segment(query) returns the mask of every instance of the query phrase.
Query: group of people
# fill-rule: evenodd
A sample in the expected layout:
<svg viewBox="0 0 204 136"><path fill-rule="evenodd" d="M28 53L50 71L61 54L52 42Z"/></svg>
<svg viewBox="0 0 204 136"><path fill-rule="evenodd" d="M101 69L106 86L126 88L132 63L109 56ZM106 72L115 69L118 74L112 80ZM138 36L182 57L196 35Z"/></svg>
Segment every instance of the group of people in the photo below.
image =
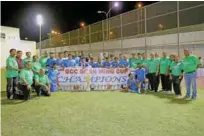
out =
<svg viewBox="0 0 204 136"><path fill-rule="evenodd" d="M44 95L46 96L50 96L50 92L56 91L59 85L58 80L59 69L66 68L74 67L111 68L132 68L127 85L124 89L131 91L140 93L140 89L143 89L152 91L157 92L161 80L162 90L168 93L172 92L172 85L176 96L179 97L181 96L181 89L180 84L184 76L186 83L186 98L196 99L197 94L196 79L196 71L200 64L199 60L196 56L190 55L189 49L185 49L184 52L185 57L181 60L177 55L170 55L168 58L166 52L163 52L161 57L156 53L150 53L149 58L146 53L132 53L132 57L128 59L128 57L124 55L120 54L116 56L104 53L102 57L98 56L97 58L93 57L92 54L85 56L83 50L79 56L75 52L74 56L67 51L59 53L56 59L54 53L50 52L50 55L46 52L38 59L38 55L31 56L31 52L26 52L26 58L22 59L22 51L16 51L16 49L10 49L10 55L6 61L7 94L7 99L14 99L16 94L18 95L22 95L25 100L29 100L31 90L35 90L38 96ZM193 89L192 97L191 94L191 85Z"/></svg>

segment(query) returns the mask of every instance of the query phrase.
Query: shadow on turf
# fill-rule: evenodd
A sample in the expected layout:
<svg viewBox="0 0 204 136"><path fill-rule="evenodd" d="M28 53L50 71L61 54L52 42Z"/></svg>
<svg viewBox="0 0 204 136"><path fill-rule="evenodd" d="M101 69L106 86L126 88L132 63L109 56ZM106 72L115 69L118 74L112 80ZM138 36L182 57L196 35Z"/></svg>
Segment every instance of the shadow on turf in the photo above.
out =
<svg viewBox="0 0 204 136"><path fill-rule="evenodd" d="M6 91L2 91L1 94L1 105L15 105L20 104L25 102L25 100L8 100L6 95ZM31 93L30 99L33 99L38 98L38 97L32 94Z"/></svg>
<svg viewBox="0 0 204 136"><path fill-rule="evenodd" d="M190 102L191 102L191 100L187 100L183 98L182 99L178 99L174 97L176 96L173 94L167 94L164 92L160 92L162 91L155 93L156 92L151 92L146 95L151 95L164 99L169 99L170 101L166 103L171 103L182 104L186 104Z"/></svg>

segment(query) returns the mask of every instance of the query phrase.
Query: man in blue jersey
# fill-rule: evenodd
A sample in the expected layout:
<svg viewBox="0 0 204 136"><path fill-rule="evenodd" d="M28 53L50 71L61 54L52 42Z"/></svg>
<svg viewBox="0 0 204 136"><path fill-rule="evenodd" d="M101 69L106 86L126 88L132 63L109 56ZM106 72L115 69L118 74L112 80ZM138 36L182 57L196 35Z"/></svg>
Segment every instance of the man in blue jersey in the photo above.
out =
<svg viewBox="0 0 204 136"><path fill-rule="evenodd" d="M108 57L106 57L104 62L102 64L104 68L110 68L111 66L111 65L110 61Z"/></svg>
<svg viewBox="0 0 204 136"><path fill-rule="evenodd" d="M48 79L49 77L50 85L50 92L54 92L57 91L59 83L58 85L58 76L60 73L57 69L57 65L55 62L53 65L53 68L50 68L47 73Z"/></svg>
<svg viewBox="0 0 204 136"><path fill-rule="evenodd" d="M54 63L56 63L56 61L54 57L54 53L52 52L50 52L50 57L47 61L46 64L47 62L47 67L50 68L52 68Z"/></svg>
<svg viewBox="0 0 204 136"><path fill-rule="evenodd" d="M63 53L60 52L58 55L58 59L56 61L57 66L58 64L58 69L61 67L63 67Z"/></svg>
<svg viewBox="0 0 204 136"><path fill-rule="evenodd" d="M148 88L148 80L146 78L146 72L144 68L142 68L142 64L140 63L138 63L138 67L135 71L134 69L136 79L139 83L142 89L145 89L145 92Z"/></svg>
<svg viewBox="0 0 204 136"><path fill-rule="evenodd" d="M114 59L111 63L111 67L115 68L119 67L118 58L116 57L114 57Z"/></svg>
<svg viewBox="0 0 204 136"><path fill-rule="evenodd" d="M125 68L124 67L126 68L129 67L129 62L127 57L125 56L123 56L123 58L119 60L119 67Z"/></svg>
<svg viewBox="0 0 204 136"><path fill-rule="evenodd" d="M89 65L93 68L99 68L100 66L98 62L96 61L95 60L92 56L90 59Z"/></svg>
<svg viewBox="0 0 204 136"><path fill-rule="evenodd" d="M138 82L135 80L132 73L129 74L129 79L128 79L127 84L128 88L127 86L129 92L140 93L139 88Z"/></svg>
<svg viewBox="0 0 204 136"><path fill-rule="evenodd" d="M63 62L63 66L67 68L70 67L74 67L75 65L75 63L73 59L72 60L72 55L70 53L68 56L68 59L64 59Z"/></svg>
<svg viewBox="0 0 204 136"><path fill-rule="evenodd" d="M89 67L89 63L85 61L87 60L83 57L82 59L81 57L81 61L79 65L81 67Z"/></svg>

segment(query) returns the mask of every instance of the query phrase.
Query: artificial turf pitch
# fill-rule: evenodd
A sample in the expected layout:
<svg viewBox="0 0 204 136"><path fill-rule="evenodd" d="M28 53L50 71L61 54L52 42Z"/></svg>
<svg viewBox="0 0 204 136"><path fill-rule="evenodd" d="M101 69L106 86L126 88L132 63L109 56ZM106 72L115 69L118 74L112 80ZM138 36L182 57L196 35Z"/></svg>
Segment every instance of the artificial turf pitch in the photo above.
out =
<svg viewBox="0 0 204 136"><path fill-rule="evenodd" d="M1 116L2 130L1 132L2 136L204 136L204 90L199 90L197 100L194 101L181 99L175 99L173 94L167 95L162 92L156 93L149 93L144 95L140 95L131 93L113 92L61 92L53 93L51 97L39 97L41 98L34 97L28 102L23 102L19 100L14 100L12 101L6 100L5 92L2 92L2 106L1 110L2 114Z"/></svg>

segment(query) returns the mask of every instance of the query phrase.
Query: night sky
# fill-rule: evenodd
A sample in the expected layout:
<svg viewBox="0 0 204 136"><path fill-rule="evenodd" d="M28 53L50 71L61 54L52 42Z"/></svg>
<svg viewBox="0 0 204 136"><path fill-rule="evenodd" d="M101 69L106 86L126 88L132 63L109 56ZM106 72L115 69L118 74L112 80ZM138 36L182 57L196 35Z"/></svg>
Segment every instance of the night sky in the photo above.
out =
<svg viewBox="0 0 204 136"><path fill-rule="evenodd" d="M28 40L38 41L39 32L39 28L36 22L36 14L42 14L44 19L44 23L42 27L42 36L45 40L47 33L54 29L56 31L62 33L79 28L82 21L86 23L86 25L94 23L102 20L106 17L102 14L97 14L97 10L102 10L107 11L111 2L105 1L81 1L83 2L77 1L61 1L63 2L57 1L58 2L50 1L40 2L36 1L32 2L32 1L23 2L21 1L17 2L7 1L1 1L1 25L20 28L20 33L21 39L28 38ZM113 16L135 9L135 4L136 6L137 1L129 1L124 2L120 1L120 7L111 11L111 16ZM144 6L155 2L149 1L142 2Z"/></svg>

